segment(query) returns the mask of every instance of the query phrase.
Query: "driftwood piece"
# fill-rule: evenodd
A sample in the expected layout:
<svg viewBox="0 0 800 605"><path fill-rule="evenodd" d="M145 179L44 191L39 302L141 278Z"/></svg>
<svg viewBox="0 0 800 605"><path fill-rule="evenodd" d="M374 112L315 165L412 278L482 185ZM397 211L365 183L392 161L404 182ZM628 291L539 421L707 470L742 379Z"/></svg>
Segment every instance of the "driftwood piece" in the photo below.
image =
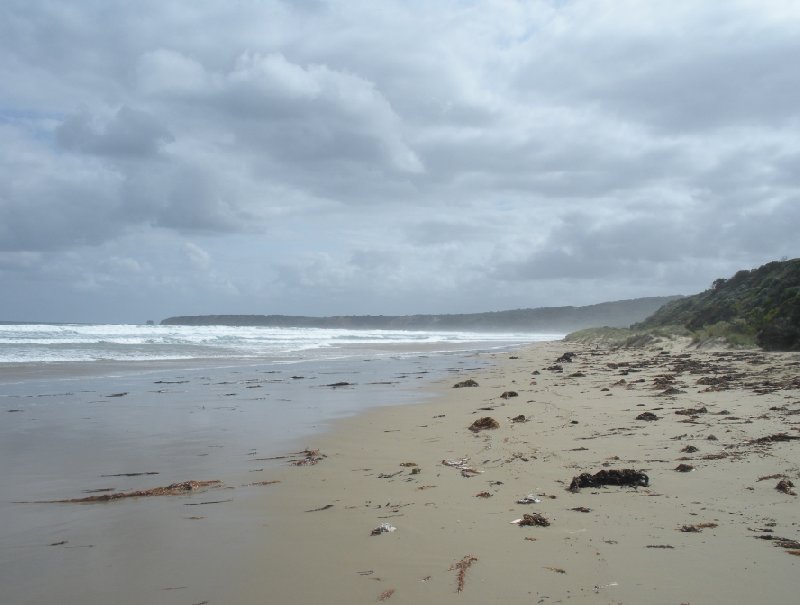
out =
<svg viewBox="0 0 800 605"><path fill-rule="evenodd" d="M631 469L615 470L601 470L593 475L589 473L583 473L573 478L569 487L569 491L576 492L585 487L599 487L607 485L642 487L649 487L649 478L645 473Z"/></svg>
<svg viewBox="0 0 800 605"><path fill-rule="evenodd" d="M41 503L89 503L106 502L120 499L157 496L165 496L184 495L187 493L213 487L218 487L222 485L222 482L218 480L212 480L208 481L187 481L143 490L139 490L128 492L119 492L90 496L82 498L56 500L48 501L38 501Z"/></svg>
<svg viewBox="0 0 800 605"><path fill-rule="evenodd" d="M334 507L334 505L332 504L326 504L326 505L316 508L307 510L304 512L318 512L326 510L328 510Z"/></svg>

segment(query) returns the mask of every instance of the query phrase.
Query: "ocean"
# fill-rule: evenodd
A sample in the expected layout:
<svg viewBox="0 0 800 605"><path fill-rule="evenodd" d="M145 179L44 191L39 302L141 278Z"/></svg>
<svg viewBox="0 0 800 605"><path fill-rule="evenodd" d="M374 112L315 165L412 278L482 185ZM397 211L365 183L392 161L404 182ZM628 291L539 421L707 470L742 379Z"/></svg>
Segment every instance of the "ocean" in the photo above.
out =
<svg viewBox="0 0 800 605"><path fill-rule="evenodd" d="M546 334L379 330L210 326L185 326L90 324L13 324L0 326L0 364L9 363L194 360L226 359L292 362L363 356L368 350L379 356L396 355L402 349L404 354L499 349L510 345L561 339L562 334Z"/></svg>

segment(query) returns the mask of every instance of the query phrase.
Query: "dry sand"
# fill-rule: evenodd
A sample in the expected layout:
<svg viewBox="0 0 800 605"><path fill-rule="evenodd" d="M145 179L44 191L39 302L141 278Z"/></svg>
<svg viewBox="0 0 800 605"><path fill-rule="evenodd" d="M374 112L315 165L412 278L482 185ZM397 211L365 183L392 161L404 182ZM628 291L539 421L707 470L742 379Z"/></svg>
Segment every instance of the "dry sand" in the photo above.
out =
<svg viewBox="0 0 800 605"><path fill-rule="evenodd" d="M799 355L733 351L690 351L679 348L616 350L553 342L498 357L494 369L463 373L457 380L474 379L480 386L454 389L452 380L437 386L436 397L429 403L377 409L344 421L311 445L327 456L315 466L285 466L270 473L270 478L282 481L253 506L267 507L273 520L265 528L264 552L257 554L264 576L242 589L242 602L307 603L610 603L796 603L800 560L797 546L763 538L800 539L798 497L775 490L782 477L800 485L800 440L751 442L781 433L800 438L800 359ZM576 494L566 490L573 475L627 467L648 473L650 486L585 488ZM551 522L547 527L520 527L511 523L526 513L539 513ZM484 415L496 419L500 428L473 433L467 427ZM458 459L479 472L468 476L441 461ZM458 562L474 556L463 575L463 592L458 592ZM396 531L370 535L383 522L396 527ZM555 362L566 350L577 353L572 362ZM518 504L516 500L533 493L540 503ZM655 414L658 420L636 420L643 411ZM693 466L692 472L675 471L680 463ZM519 396L502 398L507 390ZM526 422L511 422L522 414Z"/></svg>

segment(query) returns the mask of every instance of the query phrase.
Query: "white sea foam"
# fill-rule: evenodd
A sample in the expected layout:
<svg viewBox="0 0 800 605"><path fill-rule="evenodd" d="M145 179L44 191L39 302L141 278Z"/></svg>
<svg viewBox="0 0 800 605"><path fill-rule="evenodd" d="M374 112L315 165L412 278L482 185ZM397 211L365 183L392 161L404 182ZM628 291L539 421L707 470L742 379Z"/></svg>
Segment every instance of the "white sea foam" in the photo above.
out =
<svg viewBox="0 0 800 605"><path fill-rule="evenodd" d="M353 356L363 353L364 348L377 349L402 345L409 351L428 351L477 348L494 348L515 344L560 339L562 334L522 333L487 333L431 331L373 330L212 326L161 326L104 324L36 325L0 325L0 363L69 361L202 359L229 358L292 360L314 358L318 359Z"/></svg>

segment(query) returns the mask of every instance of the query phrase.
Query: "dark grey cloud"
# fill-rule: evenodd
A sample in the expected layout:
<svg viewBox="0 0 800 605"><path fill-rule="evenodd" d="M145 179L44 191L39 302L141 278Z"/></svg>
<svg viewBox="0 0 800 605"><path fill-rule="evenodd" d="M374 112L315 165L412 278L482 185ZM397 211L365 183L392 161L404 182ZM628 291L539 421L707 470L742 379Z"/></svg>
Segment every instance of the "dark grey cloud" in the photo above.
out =
<svg viewBox="0 0 800 605"><path fill-rule="evenodd" d="M87 309L83 320L103 307L123 320L138 304L152 316L189 312L401 313L589 303L611 298L693 291L741 267L799 253L794 234L800 226L800 77L791 60L800 50L800 8L785 0L619 2L589 0L516 2L207 2L171 7L155 0L60 3L8 0L0 18L0 278L15 292L0 304L0 317L47 306L32 301L52 287L64 293L65 310Z"/></svg>

